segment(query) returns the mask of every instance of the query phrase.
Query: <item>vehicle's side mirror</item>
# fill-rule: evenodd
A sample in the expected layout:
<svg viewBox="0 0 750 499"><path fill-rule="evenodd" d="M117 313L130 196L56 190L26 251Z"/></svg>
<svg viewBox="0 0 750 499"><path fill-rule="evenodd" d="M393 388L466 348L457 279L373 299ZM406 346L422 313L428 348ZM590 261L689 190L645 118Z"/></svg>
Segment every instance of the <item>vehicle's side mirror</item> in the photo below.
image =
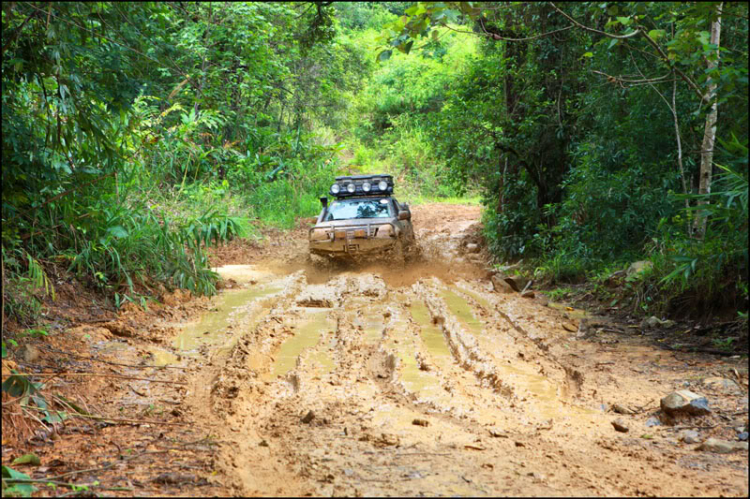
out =
<svg viewBox="0 0 750 499"><path fill-rule="evenodd" d="M325 197L320 197L319 199L323 208L326 208L328 205L328 198L324 196Z"/></svg>
<svg viewBox="0 0 750 499"><path fill-rule="evenodd" d="M398 216L398 220L409 220L411 219L411 215L409 211L403 210L399 212Z"/></svg>

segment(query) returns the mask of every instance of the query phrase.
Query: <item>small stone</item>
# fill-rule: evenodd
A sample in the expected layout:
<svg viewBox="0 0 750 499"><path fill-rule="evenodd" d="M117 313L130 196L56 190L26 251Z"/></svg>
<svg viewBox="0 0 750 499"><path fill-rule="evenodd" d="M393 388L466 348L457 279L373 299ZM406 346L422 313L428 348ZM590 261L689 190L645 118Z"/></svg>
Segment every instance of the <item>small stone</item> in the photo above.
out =
<svg viewBox="0 0 750 499"><path fill-rule="evenodd" d="M696 416L706 415L712 412L708 406L708 400L704 397L688 390L681 390L672 393L661 399L660 404L662 410L666 413L672 416L680 414L686 414Z"/></svg>
<svg viewBox="0 0 750 499"><path fill-rule="evenodd" d="M528 290L524 291L523 291L520 296L526 298L534 298L535 296L535 295L534 291Z"/></svg>
<svg viewBox="0 0 750 499"><path fill-rule="evenodd" d="M412 422L413 425L421 426L425 427L429 426L429 421L423 419L415 418Z"/></svg>
<svg viewBox="0 0 750 499"><path fill-rule="evenodd" d="M659 418L655 417L649 417L645 423L645 426L648 427L661 426L662 424Z"/></svg>
<svg viewBox="0 0 750 499"><path fill-rule="evenodd" d="M269 445L267 441L266 440L262 440L259 444L259 446L264 447L269 447Z"/></svg>
<svg viewBox="0 0 750 499"><path fill-rule="evenodd" d="M491 281L495 292L500 293L511 293L516 292L500 275L496 274L491 277Z"/></svg>
<svg viewBox="0 0 750 499"><path fill-rule="evenodd" d="M655 328L659 326L660 325L660 321L657 317L653 316L646 318L644 318L641 323L641 328Z"/></svg>
<svg viewBox="0 0 750 499"><path fill-rule="evenodd" d="M619 419L616 420L611 422L613 426L616 431L625 433L629 431L629 429L623 421Z"/></svg>
<svg viewBox="0 0 750 499"><path fill-rule="evenodd" d="M171 472L166 472L159 475L152 480L154 482L163 484L168 485L180 485L192 483L196 483L196 476L192 474Z"/></svg>
<svg viewBox="0 0 750 499"><path fill-rule="evenodd" d="M515 446L518 447L525 447L525 445L524 443L519 441L515 441Z"/></svg>
<svg viewBox="0 0 750 499"><path fill-rule="evenodd" d="M699 450L723 454L731 453L737 451L743 450L748 451L748 442L730 442L713 438L709 438L696 449Z"/></svg>
<svg viewBox="0 0 750 499"><path fill-rule="evenodd" d="M475 243L468 243L466 246L467 251L470 253L477 253L481 250L480 249L479 245Z"/></svg>
<svg viewBox="0 0 750 499"><path fill-rule="evenodd" d="M632 415L634 412L630 409L622 405L615 403L612 407L614 412L618 413L619 414Z"/></svg>
<svg viewBox="0 0 750 499"><path fill-rule="evenodd" d="M680 433L679 438L682 441L687 444L695 444L701 442L700 436L698 432L694 430L685 430Z"/></svg>
<svg viewBox="0 0 750 499"><path fill-rule="evenodd" d="M671 328L676 325L675 321L669 320L662 320L654 316L646 318L641 322L641 328Z"/></svg>
<svg viewBox="0 0 750 499"><path fill-rule="evenodd" d="M311 422L315 417L314 412L310 409L306 414L301 420L301 422L307 424Z"/></svg>
<svg viewBox="0 0 750 499"><path fill-rule="evenodd" d="M747 441L748 439L748 432L746 431L739 433L737 437L740 441Z"/></svg>
<svg viewBox="0 0 750 499"><path fill-rule="evenodd" d="M531 477L539 481L544 481L546 478L547 477L543 474L536 472L531 472L527 473L527 476Z"/></svg>
<svg viewBox="0 0 750 499"><path fill-rule="evenodd" d="M490 428L489 431L490 436L497 438L506 438L508 437L507 433L503 430L498 428Z"/></svg>
<svg viewBox="0 0 750 499"><path fill-rule="evenodd" d="M570 332L577 332L578 329L574 324L566 322L562 324L563 329Z"/></svg>
<svg viewBox="0 0 750 499"><path fill-rule="evenodd" d="M355 472L351 469L347 468L346 467L343 471L346 476L352 476L354 473Z"/></svg>
<svg viewBox="0 0 750 499"><path fill-rule="evenodd" d="M742 392L737 383L730 379L723 378L719 377L710 377L703 380L703 385L708 389L728 394L739 394Z"/></svg>
<svg viewBox="0 0 750 499"><path fill-rule="evenodd" d="M525 289L527 284L528 284L528 280L521 277L515 276L517 277L505 277L504 280L515 292L521 292Z"/></svg>

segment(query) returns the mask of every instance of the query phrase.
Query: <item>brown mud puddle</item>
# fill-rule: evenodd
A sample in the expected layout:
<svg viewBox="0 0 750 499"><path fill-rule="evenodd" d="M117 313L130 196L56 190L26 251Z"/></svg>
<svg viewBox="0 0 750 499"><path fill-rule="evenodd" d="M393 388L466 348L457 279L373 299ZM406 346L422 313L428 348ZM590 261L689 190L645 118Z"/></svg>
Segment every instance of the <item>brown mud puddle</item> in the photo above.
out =
<svg viewBox="0 0 750 499"><path fill-rule="evenodd" d="M255 287L239 290L228 290L215 299L213 308L202 316L198 322L184 326L183 331L174 338L171 346L187 355L195 354L197 349L202 345L226 341L227 336L232 336L232 324L242 320L243 313L247 313L248 307L256 300L271 296L280 292L283 288L277 285L267 285L260 287Z"/></svg>

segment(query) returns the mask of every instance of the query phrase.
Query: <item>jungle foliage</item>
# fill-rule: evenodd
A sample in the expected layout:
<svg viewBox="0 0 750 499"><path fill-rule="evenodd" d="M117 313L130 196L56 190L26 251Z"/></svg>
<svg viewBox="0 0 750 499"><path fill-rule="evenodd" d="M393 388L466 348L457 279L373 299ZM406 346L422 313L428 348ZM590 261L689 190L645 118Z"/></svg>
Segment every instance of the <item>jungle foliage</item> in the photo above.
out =
<svg viewBox="0 0 750 499"><path fill-rule="evenodd" d="M746 3L617 3L323 2L253 3L6 2L2 8L2 212L3 312L29 323L39 309L39 297L55 293L52 268L61 268L109 294L117 306L129 300L144 304L161 284L211 295L216 277L207 264L206 247L239 236L253 237L260 222L290 229L298 217L313 216L334 174L385 170L397 176L400 195L412 200L482 194L486 238L497 260L522 259L549 280L574 282L595 277L648 257L655 265L639 282L651 302L678 309L697 302L747 310L747 135L748 12ZM700 190L705 124L715 101L718 113L711 191ZM721 8L721 42L710 41Z"/></svg>
<svg viewBox="0 0 750 499"><path fill-rule="evenodd" d="M480 39L478 53L449 74L440 103L422 111L422 120L454 186L477 186L483 194L485 231L492 252L502 259L522 259L536 268L536 276L564 282L575 282L625 267L634 260L652 259L653 270L641 276L638 304L643 310L698 311L732 308L748 310L747 114L748 4L711 2L703 3L527 3L417 2L384 29L378 58L385 61L408 54L420 59L423 44L438 41L446 31ZM716 144L709 133L713 104L719 115L713 114Z"/></svg>
<svg viewBox="0 0 750 499"><path fill-rule="evenodd" d="M159 283L212 295L216 277L207 265L206 247L253 231L257 220L292 227L297 216L311 216L318 210L317 195L327 187L337 165L338 143L315 132L315 126L340 127L342 110L361 85L368 58L362 47L336 35L337 22L330 4L292 3L225 3L13 2L2 4L2 98L2 200L3 310L27 321L39 305L34 297L53 292L56 283L47 277L51 267L62 264L69 272L109 293L117 305L150 296Z"/></svg>

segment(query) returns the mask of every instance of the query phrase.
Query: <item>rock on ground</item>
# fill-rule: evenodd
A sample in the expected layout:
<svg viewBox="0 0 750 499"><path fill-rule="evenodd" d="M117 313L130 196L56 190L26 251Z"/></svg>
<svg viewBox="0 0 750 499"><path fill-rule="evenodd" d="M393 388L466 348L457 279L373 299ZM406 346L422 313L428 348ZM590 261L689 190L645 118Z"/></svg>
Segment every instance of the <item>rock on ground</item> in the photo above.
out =
<svg viewBox="0 0 750 499"><path fill-rule="evenodd" d="M741 394L742 392L737 383L730 379L723 378L719 377L710 377L703 380L703 384L706 388L723 393L730 394Z"/></svg>
<svg viewBox="0 0 750 499"><path fill-rule="evenodd" d="M682 441L687 444L695 444L701 442L700 436L698 432L694 430L685 430L680 433L679 438Z"/></svg>
<svg viewBox="0 0 750 499"><path fill-rule="evenodd" d="M619 432L623 432L624 433L629 431L629 429L627 425L620 419L617 419L611 422L615 430Z"/></svg>
<svg viewBox="0 0 750 499"><path fill-rule="evenodd" d="M671 393L660 400L660 405L662 410L671 416L680 415L688 415L697 416L709 414L711 411L708 405L708 400L704 397L688 390L682 390Z"/></svg>
<svg viewBox="0 0 750 499"><path fill-rule="evenodd" d="M709 439L696 449L699 450L723 454L730 453L743 450L748 451L748 442L732 442L711 438Z"/></svg>

